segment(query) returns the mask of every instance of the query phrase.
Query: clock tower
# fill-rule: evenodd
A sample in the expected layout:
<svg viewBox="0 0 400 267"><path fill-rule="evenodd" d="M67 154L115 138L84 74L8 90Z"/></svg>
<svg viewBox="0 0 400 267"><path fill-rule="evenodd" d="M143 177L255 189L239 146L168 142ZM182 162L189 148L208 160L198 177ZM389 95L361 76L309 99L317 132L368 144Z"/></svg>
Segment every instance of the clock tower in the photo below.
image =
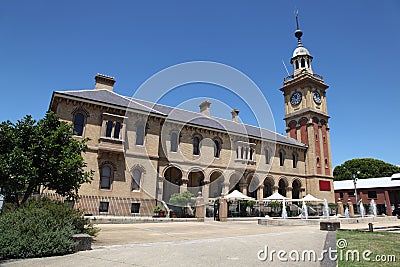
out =
<svg viewBox="0 0 400 267"><path fill-rule="evenodd" d="M313 58L309 52L303 45L301 39L303 34L298 25L298 18L296 14L296 19L297 29L295 33L298 43L290 61L293 67L293 74L284 79L283 87L279 90L283 91L285 106L285 118L287 135L307 145L305 175L307 180L306 193L322 199L325 198L330 202L334 202L333 185L329 128L328 122L329 118L327 107L326 91L328 87L324 82L323 77L313 72L312 65Z"/></svg>

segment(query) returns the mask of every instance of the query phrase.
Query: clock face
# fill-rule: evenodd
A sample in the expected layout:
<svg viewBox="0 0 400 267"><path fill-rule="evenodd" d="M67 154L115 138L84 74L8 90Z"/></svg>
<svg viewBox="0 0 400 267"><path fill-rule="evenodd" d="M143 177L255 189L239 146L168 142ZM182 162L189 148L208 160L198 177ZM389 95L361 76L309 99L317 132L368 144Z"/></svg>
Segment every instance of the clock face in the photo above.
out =
<svg viewBox="0 0 400 267"><path fill-rule="evenodd" d="M302 98L302 94L299 92L295 92L291 97L291 104L293 105L297 105L301 102Z"/></svg>
<svg viewBox="0 0 400 267"><path fill-rule="evenodd" d="M313 99L316 104L321 104L321 96L319 92L317 91L315 91L313 95Z"/></svg>

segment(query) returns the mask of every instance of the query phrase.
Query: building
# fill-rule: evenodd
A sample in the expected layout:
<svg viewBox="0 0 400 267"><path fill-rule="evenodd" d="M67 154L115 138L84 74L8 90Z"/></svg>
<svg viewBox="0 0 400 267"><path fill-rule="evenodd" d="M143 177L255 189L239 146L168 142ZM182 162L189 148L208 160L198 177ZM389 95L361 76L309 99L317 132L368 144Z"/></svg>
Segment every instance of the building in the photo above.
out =
<svg viewBox="0 0 400 267"><path fill-rule="evenodd" d="M77 139L90 138L88 143L89 151L83 156L89 168L95 171L93 183L83 185L80 191L81 198L77 204L91 214L105 214L126 215L130 214L151 215L154 206L161 200L168 202L171 194L188 190L195 194L201 191L206 200L212 199L236 189L247 195L260 199L278 192L290 198L300 198L309 193L319 198L325 198L330 202L334 201L330 143L326 91L328 87L321 76L314 73L311 67L313 58L301 42L302 32L298 27L295 33L298 43L290 61L294 69L293 75L285 78L281 89L283 93L287 136L280 135L268 130L240 123L238 119L239 111L234 108L231 121L211 116L210 101L201 102L199 114L192 112L123 96L114 92L115 78L100 74L96 76L94 89L70 91L54 91L49 107L62 119L74 125Z"/></svg>
<svg viewBox="0 0 400 267"><path fill-rule="evenodd" d="M370 203L373 199L377 206L378 214L396 215L400 215L400 174L394 174L390 177L359 179L356 184L357 194L357 201L362 201L362 203ZM354 204L356 203L355 188L353 180L334 181L335 200L345 202L349 201Z"/></svg>

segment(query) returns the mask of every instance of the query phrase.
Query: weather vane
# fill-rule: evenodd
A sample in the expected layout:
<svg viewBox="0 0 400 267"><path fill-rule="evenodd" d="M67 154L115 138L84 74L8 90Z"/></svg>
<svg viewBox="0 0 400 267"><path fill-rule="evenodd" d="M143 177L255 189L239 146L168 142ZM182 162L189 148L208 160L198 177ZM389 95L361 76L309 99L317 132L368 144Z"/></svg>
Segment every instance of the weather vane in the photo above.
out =
<svg viewBox="0 0 400 267"><path fill-rule="evenodd" d="M299 30L298 16L298 9L296 8L295 12L296 18L296 22L297 30Z"/></svg>

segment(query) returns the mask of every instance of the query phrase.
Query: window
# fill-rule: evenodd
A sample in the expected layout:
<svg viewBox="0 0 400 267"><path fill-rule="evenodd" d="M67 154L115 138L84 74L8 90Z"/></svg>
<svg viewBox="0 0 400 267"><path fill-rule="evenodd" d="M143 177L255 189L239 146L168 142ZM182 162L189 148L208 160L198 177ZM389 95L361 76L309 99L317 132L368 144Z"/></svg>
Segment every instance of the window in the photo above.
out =
<svg viewBox="0 0 400 267"><path fill-rule="evenodd" d="M119 139L120 139L120 138L121 123L120 122L116 122L114 132L114 138Z"/></svg>
<svg viewBox="0 0 400 267"><path fill-rule="evenodd" d="M354 191L349 191L348 194L349 197L354 197L355 195Z"/></svg>
<svg viewBox="0 0 400 267"><path fill-rule="evenodd" d="M171 151L173 152L177 152L178 148L178 137L177 133L173 132L171 135Z"/></svg>
<svg viewBox="0 0 400 267"><path fill-rule="evenodd" d="M297 168L297 160L298 162L297 155L294 153L292 154L293 168Z"/></svg>
<svg viewBox="0 0 400 267"><path fill-rule="evenodd" d="M283 151L280 151L279 154L280 162L280 166L284 166L284 162L285 158L284 160L284 155Z"/></svg>
<svg viewBox="0 0 400 267"><path fill-rule="evenodd" d="M339 192L339 196L342 200L344 197L344 193L343 192Z"/></svg>
<svg viewBox="0 0 400 267"><path fill-rule="evenodd" d="M328 159L325 159L325 168L329 168L328 163Z"/></svg>
<svg viewBox="0 0 400 267"><path fill-rule="evenodd" d="M376 200L377 196L377 192L375 191L368 191L368 198L375 198Z"/></svg>
<svg viewBox="0 0 400 267"><path fill-rule="evenodd" d="M295 69L298 69L299 67L299 63L296 59L295 64Z"/></svg>
<svg viewBox="0 0 400 267"><path fill-rule="evenodd" d="M74 132L77 136L81 136L83 135L83 131L85 122L85 118L83 114L81 113L76 113L74 119Z"/></svg>
<svg viewBox="0 0 400 267"><path fill-rule="evenodd" d="M139 213L140 207L140 203L132 203L131 206L131 213Z"/></svg>
<svg viewBox="0 0 400 267"><path fill-rule="evenodd" d="M253 160L254 149L250 148L250 160Z"/></svg>
<svg viewBox="0 0 400 267"><path fill-rule="evenodd" d="M305 60L303 59L301 59L301 67L304 68L305 66Z"/></svg>
<svg viewBox="0 0 400 267"><path fill-rule="evenodd" d="M100 184L100 188L103 189L110 189L111 185L111 168L109 166L106 166L102 167L101 171Z"/></svg>
<svg viewBox="0 0 400 267"><path fill-rule="evenodd" d="M136 145L143 145L144 143L145 130L143 125L138 125L136 129Z"/></svg>
<svg viewBox="0 0 400 267"><path fill-rule="evenodd" d="M140 183L142 174L141 170L137 169L135 169L132 173L132 191L139 190L140 188Z"/></svg>
<svg viewBox="0 0 400 267"><path fill-rule="evenodd" d="M265 150L265 154L266 164L270 164L270 159L269 150Z"/></svg>
<svg viewBox="0 0 400 267"><path fill-rule="evenodd" d="M215 143L214 150L214 157L220 158L218 157L220 157L220 153L221 147L220 142L218 140L214 140L214 145Z"/></svg>
<svg viewBox="0 0 400 267"><path fill-rule="evenodd" d="M200 153L200 140L198 136L195 136L193 139L193 154L195 155L199 155Z"/></svg>
<svg viewBox="0 0 400 267"><path fill-rule="evenodd" d="M99 205L99 212L108 212L109 206L109 202L103 202L101 201Z"/></svg>
<svg viewBox="0 0 400 267"><path fill-rule="evenodd" d="M107 121L106 126L106 137L111 137L113 125L113 122L111 121Z"/></svg>
<svg viewBox="0 0 400 267"><path fill-rule="evenodd" d="M320 159L318 156L316 159L317 163L317 167L320 167Z"/></svg>

